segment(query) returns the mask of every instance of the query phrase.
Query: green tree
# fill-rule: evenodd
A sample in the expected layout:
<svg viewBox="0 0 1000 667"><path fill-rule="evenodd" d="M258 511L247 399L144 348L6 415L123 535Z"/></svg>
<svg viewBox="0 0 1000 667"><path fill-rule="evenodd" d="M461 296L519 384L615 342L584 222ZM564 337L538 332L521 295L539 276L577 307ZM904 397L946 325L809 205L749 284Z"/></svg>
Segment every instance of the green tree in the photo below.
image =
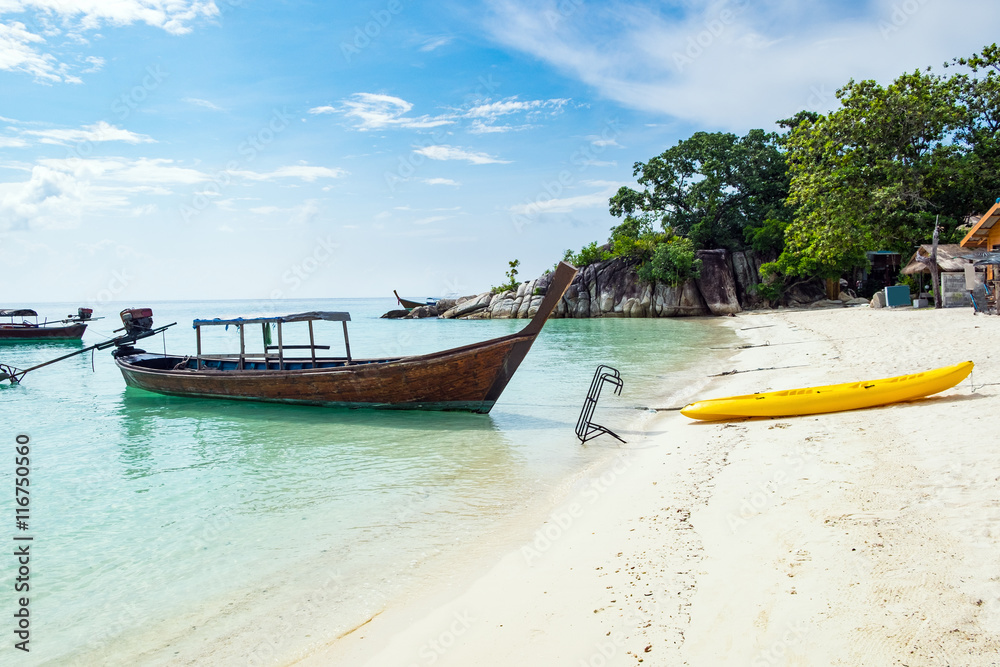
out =
<svg viewBox="0 0 1000 667"><path fill-rule="evenodd" d="M507 281L499 286L493 287L491 291L495 293L500 293L506 291L518 289L519 282L516 277L518 273L517 267L520 265L518 258L509 262L509 269L506 273Z"/></svg>
<svg viewBox="0 0 1000 667"><path fill-rule="evenodd" d="M599 246L596 242L592 242L576 253L571 250L566 250L564 254L563 260L579 268L592 264L610 259L613 255L603 246Z"/></svg>
<svg viewBox="0 0 1000 667"><path fill-rule="evenodd" d="M698 278L701 270L701 260L696 257L696 252L692 241L686 237L674 236L657 245L650 260L639 267L637 273L639 278L648 282L660 281L672 286L679 286L689 279Z"/></svg>
<svg viewBox="0 0 1000 667"><path fill-rule="evenodd" d="M955 58L948 67L963 67L969 71L956 73L953 78L958 100L965 112L955 138L964 145L965 152L956 172L949 181L950 189L942 191L941 195L945 205L956 217L963 218L967 215L986 212L1000 194L1000 83L1000 49L995 43L966 58Z"/></svg>
<svg viewBox="0 0 1000 667"><path fill-rule="evenodd" d="M946 213L935 199L955 176L962 153L952 139L964 118L954 83L937 75L919 71L901 76L885 88L874 81L850 82L837 92L842 107L832 113L796 123L785 141L791 176L789 203L795 210L794 218L785 231L785 249L777 263L765 266L765 272L805 276L835 277L866 262L865 251L882 248L909 251L915 239L929 238L933 230L934 213ZM956 220L948 218L952 230Z"/></svg>
<svg viewBox="0 0 1000 667"><path fill-rule="evenodd" d="M755 129L742 138L730 133L699 132L646 162L634 163L634 173L642 190L623 187L610 199L610 212L617 217L660 224L664 230L689 237L697 248L715 248L742 249L767 220L786 221L791 217L785 205L789 181L786 164L778 144L779 135ZM759 236L758 241L779 244L767 250L780 251L780 235Z"/></svg>

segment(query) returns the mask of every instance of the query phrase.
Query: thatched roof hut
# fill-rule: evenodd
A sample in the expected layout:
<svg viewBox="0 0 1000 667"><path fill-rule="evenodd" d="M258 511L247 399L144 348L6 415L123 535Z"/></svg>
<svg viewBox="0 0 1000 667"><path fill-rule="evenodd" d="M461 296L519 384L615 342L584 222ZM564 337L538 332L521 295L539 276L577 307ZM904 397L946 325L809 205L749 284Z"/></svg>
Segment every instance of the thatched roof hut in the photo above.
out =
<svg viewBox="0 0 1000 667"><path fill-rule="evenodd" d="M937 264L941 272L962 272L967 264L971 264L972 260L960 257L970 253L969 249L957 244L939 244L937 251ZM932 244L921 245L901 272L908 275L923 272L930 272L930 265L917 261L917 256L930 257L932 252Z"/></svg>

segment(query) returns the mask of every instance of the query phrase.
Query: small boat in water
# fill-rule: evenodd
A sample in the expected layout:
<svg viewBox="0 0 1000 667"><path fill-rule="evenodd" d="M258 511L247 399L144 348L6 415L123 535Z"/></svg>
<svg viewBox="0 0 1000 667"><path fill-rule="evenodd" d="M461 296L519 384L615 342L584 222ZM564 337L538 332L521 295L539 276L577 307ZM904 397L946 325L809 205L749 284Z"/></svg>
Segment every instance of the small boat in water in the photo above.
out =
<svg viewBox="0 0 1000 667"><path fill-rule="evenodd" d="M913 374L882 379L736 396L699 401L681 408L681 414L696 420L721 420L754 417L777 417L807 415L867 408L926 397L952 387L968 377L973 368L973 362L969 361L955 365Z"/></svg>
<svg viewBox="0 0 1000 667"><path fill-rule="evenodd" d="M118 347L113 356L128 386L173 396L231 399L354 408L449 410L488 413L500 396L578 271L570 264L560 263L535 316L521 331L513 334L435 353L395 358L353 359L347 334L348 312L313 312L277 317L195 320L197 355L191 356L152 354L128 346ZM236 325L241 333L239 355L202 355L201 332L202 326ZM345 357L319 356L316 351L330 348L315 343L313 323L317 321L340 321L344 327ZM309 345L284 345L283 324L306 323L309 330ZM246 353L245 334L249 325L260 325L264 342L263 353ZM285 352L295 349L308 350L308 356L290 357ZM277 330L277 345L270 345L271 325Z"/></svg>
<svg viewBox="0 0 1000 667"><path fill-rule="evenodd" d="M392 290L400 306L408 310L411 310L417 307L435 305L439 299L429 298L422 302L406 299L399 296L397 290Z"/></svg>
<svg viewBox="0 0 1000 667"><path fill-rule="evenodd" d="M66 319L37 323L38 313L31 309L0 309L0 318L8 318L10 322L0 322L0 342L56 341L65 340L80 340L87 328L87 322L97 319L92 317L93 309L85 308L79 308L76 316L68 315ZM26 317L34 318L35 322L27 322ZM14 318L21 318L18 323Z"/></svg>

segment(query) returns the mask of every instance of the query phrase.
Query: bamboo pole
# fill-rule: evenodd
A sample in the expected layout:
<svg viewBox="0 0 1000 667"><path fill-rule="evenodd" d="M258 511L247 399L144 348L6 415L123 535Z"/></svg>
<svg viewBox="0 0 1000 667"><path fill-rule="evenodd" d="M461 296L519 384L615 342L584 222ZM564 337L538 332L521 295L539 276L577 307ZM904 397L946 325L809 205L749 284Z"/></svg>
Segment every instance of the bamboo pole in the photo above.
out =
<svg viewBox="0 0 1000 667"><path fill-rule="evenodd" d="M314 334L313 321L309 319L308 325L310 345L310 349L312 360L312 365L314 369L317 367L316 352L315 344L314 339Z"/></svg>
<svg viewBox="0 0 1000 667"><path fill-rule="evenodd" d="M279 363L278 362L279 370L283 370L283 350L282 327L282 322L279 320L277 323L278 351Z"/></svg>
<svg viewBox="0 0 1000 667"><path fill-rule="evenodd" d="M347 361L348 365L351 361L351 355L349 341L347 325L347 321L342 321L343 329L344 333Z"/></svg>

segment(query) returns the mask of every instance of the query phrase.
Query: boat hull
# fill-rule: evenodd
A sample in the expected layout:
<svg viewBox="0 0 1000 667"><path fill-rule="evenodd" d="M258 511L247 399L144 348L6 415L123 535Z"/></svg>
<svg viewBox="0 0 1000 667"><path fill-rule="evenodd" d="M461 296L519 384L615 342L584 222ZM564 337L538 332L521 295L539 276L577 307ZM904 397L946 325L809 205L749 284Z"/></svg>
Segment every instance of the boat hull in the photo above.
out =
<svg viewBox="0 0 1000 667"><path fill-rule="evenodd" d="M970 375L974 362L968 361L956 365L903 376L874 380L729 397L699 401L684 407L680 413L690 418L700 420L720 420L753 417L779 417L817 414L866 408L922 398L954 386Z"/></svg>
<svg viewBox="0 0 1000 667"><path fill-rule="evenodd" d="M290 370L210 370L154 368L184 362L182 357L145 353L115 359L128 386L162 394L187 397L232 399L334 407L396 409L449 410L488 413L533 342L534 336L514 336L433 354L389 360L360 360L348 365Z"/></svg>
<svg viewBox="0 0 1000 667"><path fill-rule="evenodd" d="M12 325L0 325L0 342L20 342L66 340L80 340L87 328L87 324L77 324L66 326L55 327Z"/></svg>
<svg viewBox="0 0 1000 667"><path fill-rule="evenodd" d="M229 356L196 358L151 354L122 347L116 352L115 360L128 386L162 394L189 397L215 398L355 408L454 410L488 413L527 354L545 323L577 273L576 267L561 262L555 271L539 309L530 322L518 333L435 353L392 359L288 359L243 359Z"/></svg>

